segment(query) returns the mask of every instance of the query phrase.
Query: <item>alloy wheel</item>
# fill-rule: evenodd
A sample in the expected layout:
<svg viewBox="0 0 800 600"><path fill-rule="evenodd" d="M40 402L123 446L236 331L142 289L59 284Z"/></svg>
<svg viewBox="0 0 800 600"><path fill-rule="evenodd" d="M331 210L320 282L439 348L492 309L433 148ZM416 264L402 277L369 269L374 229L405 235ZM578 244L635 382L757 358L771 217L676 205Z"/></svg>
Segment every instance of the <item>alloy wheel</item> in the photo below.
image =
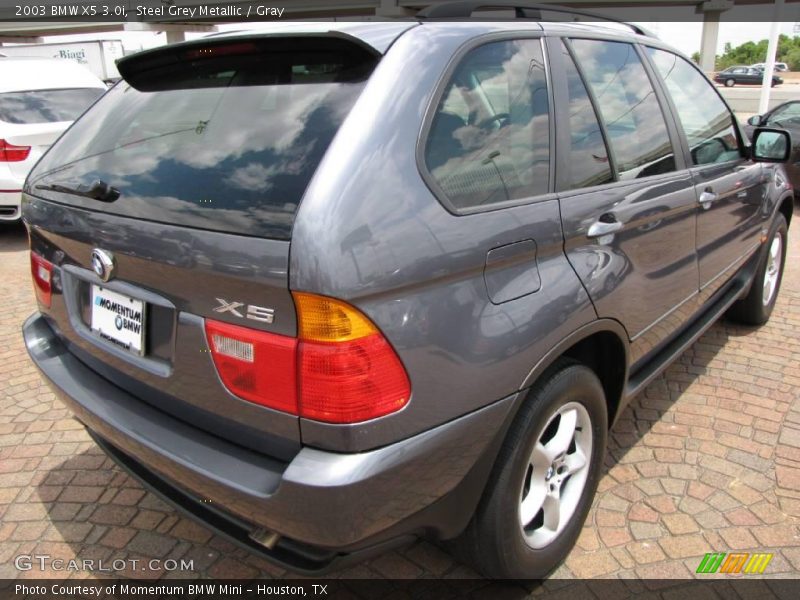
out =
<svg viewBox="0 0 800 600"><path fill-rule="evenodd" d="M586 484L592 452L593 441L591 420L585 406L576 402L568 402L549 417L535 444L529 459L526 474L520 494L519 519L525 541L533 549L540 549L550 544L565 528L574 514Z"/></svg>
<svg viewBox="0 0 800 600"><path fill-rule="evenodd" d="M774 297L780 277L780 273L782 265L783 243L782 236L777 231L771 243L767 260L767 264L764 276L762 299L764 306L768 306L772 301Z"/></svg>

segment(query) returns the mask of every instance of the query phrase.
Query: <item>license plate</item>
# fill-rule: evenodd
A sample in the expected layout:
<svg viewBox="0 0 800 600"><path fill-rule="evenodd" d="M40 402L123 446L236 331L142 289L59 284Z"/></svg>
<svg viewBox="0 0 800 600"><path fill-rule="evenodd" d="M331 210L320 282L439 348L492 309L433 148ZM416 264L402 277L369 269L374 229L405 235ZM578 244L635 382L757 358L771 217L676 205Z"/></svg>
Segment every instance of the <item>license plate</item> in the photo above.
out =
<svg viewBox="0 0 800 600"><path fill-rule="evenodd" d="M142 355L144 346L145 308L145 302L118 293L94 284L91 285L91 329L102 338L126 350L138 355Z"/></svg>

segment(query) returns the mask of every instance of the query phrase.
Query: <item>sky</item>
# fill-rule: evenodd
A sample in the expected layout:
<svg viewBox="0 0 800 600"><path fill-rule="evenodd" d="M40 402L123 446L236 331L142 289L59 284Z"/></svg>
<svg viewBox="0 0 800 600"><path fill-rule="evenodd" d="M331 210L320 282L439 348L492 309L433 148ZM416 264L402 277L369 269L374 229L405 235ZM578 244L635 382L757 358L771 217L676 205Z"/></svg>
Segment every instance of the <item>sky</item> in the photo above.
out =
<svg viewBox="0 0 800 600"><path fill-rule="evenodd" d="M688 55L700 50L702 24L698 22L685 22L675 23L642 21L638 23L647 28L662 40ZM130 52L166 44L166 34L130 32L111 32L98 34L83 34L71 36L46 36L44 42L85 41L95 39L118 39L122 41L126 52ZM722 54L725 43L730 42L734 47L748 41L758 41L769 37L771 22L721 22L717 53ZM800 23L782 22L780 32L789 35L800 35ZM219 25L219 31L258 28L257 23ZM192 39L206 35L202 33L186 33L186 39Z"/></svg>
<svg viewBox="0 0 800 600"><path fill-rule="evenodd" d="M688 55L699 51L702 34L702 23L697 22L679 23L653 23L641 22L642 26L647 28L665 42ZM726 42L730 42L735 47L749 41L755 42L769 38L772 23L766 22L744 23L723 23L720 26L717 54L722 54ZM783 22L780 27L780 32L789 36L800 35L800 32L794 33L794 22Z"/></svg>

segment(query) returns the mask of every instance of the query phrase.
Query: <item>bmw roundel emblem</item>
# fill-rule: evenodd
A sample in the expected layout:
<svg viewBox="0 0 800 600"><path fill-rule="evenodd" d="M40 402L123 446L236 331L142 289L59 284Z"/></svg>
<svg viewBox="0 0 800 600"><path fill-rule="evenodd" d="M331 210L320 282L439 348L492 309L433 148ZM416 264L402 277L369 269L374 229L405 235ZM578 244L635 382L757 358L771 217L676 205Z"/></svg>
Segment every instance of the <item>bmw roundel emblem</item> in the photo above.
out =
<svg viewBox="0 0 800 600"><path fill-rule="evenodd" d="M113 278L116 268L115 259L111 253L101 249L95 248L92 252L91 261L94 272L102 281L106 282Z"/></svg>

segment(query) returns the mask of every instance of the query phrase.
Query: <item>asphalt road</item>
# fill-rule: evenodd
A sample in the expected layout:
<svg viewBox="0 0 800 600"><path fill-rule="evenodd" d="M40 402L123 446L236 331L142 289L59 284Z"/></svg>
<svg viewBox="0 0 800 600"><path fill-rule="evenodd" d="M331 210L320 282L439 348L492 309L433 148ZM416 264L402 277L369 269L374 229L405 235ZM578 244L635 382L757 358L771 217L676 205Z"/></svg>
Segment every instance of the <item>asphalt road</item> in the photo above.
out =
<svg viewBox="0 0 800 600"><path fill-rule="evenodd" d="M731 107L742 120L757 113L761 94L761 88L757 86L745 86L739 85L729 88L720 85L718 88ZM800 100L800 80L793 79L771 90L770 108L790 100Z"/></svg>

